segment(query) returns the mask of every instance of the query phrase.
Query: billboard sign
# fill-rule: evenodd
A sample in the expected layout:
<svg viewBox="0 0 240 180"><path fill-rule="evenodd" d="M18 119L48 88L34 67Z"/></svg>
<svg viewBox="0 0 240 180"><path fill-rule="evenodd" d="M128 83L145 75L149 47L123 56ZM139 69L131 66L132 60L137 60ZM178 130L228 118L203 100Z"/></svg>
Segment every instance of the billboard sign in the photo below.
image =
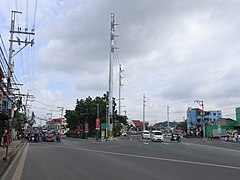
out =
<svg viewBox="0 0 240 180"><path fill-rule="evenodd" d="M77 134L79 134L81 129L79 124L77 127Z"/></svg>
<svg viewBox="0 0 240 180"><path fill-rule="evenodd" d="M100 128L100 118L97 118L96 121L96 130L99 130Z"/></svg>
<svg viewBox="0 0 240 180"><path fill-rule="evenodd" d="M84 124L84 132L87 133L88 133L89 129L89 125L86 121Z"/></svg>

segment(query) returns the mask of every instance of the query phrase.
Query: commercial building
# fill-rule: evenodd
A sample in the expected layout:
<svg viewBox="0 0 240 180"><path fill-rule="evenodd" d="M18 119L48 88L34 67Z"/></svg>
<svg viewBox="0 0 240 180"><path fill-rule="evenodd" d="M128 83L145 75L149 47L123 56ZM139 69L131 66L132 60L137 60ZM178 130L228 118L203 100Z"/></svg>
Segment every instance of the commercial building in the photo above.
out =
<svg viewBox="0 0 240 180"><path fill-rule="evenodd" d="M187 129L191 134L192 135L200 137L204 137L204 132L206 135L205 126L207 124L212 125L217 121L222 118L222 112L219 110L203 111L202 109L198 108L193 108L189 107L187 111Z"/></svg>
<svg viewBox="0 0 240 180"><path fill-rule="evenodd" d="M240 107L236 109L236 120L229 118L224 118L222 117L222 113L220 110L202 111L201 109L197 108L188 108L187 113L187 129L190 134L194 136L201 137L207 137L205 138L215 137L226 136L224 135L230 134L235 131L238 131L238 134L240 134Z"/></svg>
<svg viewBox="0 0 240 180"><path fill-rule="evenodd" d="M68 130L69 132L69 128L67 128L67 124L68 126L66 119L64 118L54 118L56 119L52 119L52 120L47 122L47 125L48 129L55 129L57 134L58 133L65 134Z"/></svg>

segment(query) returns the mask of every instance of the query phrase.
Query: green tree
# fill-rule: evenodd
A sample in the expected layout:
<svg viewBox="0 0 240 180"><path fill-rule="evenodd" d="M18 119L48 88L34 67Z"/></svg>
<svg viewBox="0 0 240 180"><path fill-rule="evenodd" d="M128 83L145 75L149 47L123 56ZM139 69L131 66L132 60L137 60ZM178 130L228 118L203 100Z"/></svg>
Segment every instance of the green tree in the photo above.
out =
<svg viewBox="0 0 240 180"><path fill-rule="evenodd" d="M177 126L176 128L180 128L184 131L187 132L187 121L186 120L182 122L178 125Z"/></svg>
<svg viewBox="0 0 240 180"><path fill-rule="evenodd" d="M16 106L17 108L14 112L14 127L17 132L21 131L21 130L25 123L26 125L27 121L27 117L25 113L24 112L24 107L22 103L22 98L21 98L17 100Z"/></svg>
<svg viewBox="0 0 240 180"><path fill-rule="evenodd" d="M117 115L119 114L114 114L115 116L114 126L113 130L114 136L116 136L120 135L121 129L122 129L122 125L126 125L128 124L127 121L127 116Z"/></svg>
<svg viewBox="0 0 240 180"><path fill-rule="evenodd" d="M93 100L90 96L85 99L78 100L77 98L75 109L73 110L66 110L66 118L68 123L68 127L69 127L71 131L75 131L77 127L77 126L84 127L84 123L87 122L89 125L89 133L91 134L95 134L95 126L97 115L99 119L100 117L101 122L105 122L106 116L106 106L108 102L107 99L108 99L108 95L104 93L103 97L97 97L94 99Z"/></svg>

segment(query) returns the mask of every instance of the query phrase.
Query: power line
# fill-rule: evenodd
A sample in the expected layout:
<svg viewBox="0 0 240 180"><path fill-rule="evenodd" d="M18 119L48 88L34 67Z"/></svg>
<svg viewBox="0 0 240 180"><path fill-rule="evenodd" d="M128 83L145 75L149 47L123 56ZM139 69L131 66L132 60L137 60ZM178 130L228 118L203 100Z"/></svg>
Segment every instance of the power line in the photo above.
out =
<svg viewBox="0 0 240 180"><path fill-rule="evenodd" d="M32 106L34 108L43 110L50 111L59 112L59 110L54 110L40 107Z"/></svg>
<svg viewBox="0 0 240 180"><path fill-rule="evenodd" d="M142 96L132 87L126 77L125 80L127 89L128 87L129 89L139 101L140 100L142 99Z"/></svg>
<svg viewBox="0 0 240 180"><path fill-rule="evenodd" d="M34 100L37 102L46 106L57 109L57 107L53 107L53 106L47 104L37 100Z"/></svg>

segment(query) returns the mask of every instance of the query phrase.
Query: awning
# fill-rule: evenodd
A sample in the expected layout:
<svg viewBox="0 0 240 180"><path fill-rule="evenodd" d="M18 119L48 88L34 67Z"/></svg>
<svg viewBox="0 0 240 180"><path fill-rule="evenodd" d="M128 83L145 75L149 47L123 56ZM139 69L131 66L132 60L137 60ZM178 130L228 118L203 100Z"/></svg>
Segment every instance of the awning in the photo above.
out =
<svg viewBox="0 0 240 180"><path fill-rule="evenodd" d="M236 124L238 125L234 125L234 129L240 129L240 124Z"/></svg>

